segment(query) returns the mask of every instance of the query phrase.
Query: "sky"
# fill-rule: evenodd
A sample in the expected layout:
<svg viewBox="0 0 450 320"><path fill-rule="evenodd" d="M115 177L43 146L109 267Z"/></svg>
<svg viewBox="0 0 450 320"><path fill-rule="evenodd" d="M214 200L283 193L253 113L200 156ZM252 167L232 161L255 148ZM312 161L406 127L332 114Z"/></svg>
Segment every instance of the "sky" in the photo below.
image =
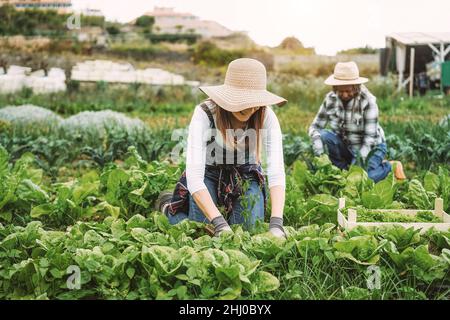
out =
<svg viewBox="0 0 450 320"><path fill-rule="evenodd" d="M155 6L172 7L181 12L188 12L207 20L215 20L231 30L248 32L249 36L260 45L277 46L286 36L296 36L306 47L314 47L318 54L334 55L339 50L366 46L377 47L385 47L385 35L394 32L450 32L450 0L444 0L307 0L124 0L72 0L75 9L88 7L102 10L108 20L128 22L148 11L152 11Z"/></svg>

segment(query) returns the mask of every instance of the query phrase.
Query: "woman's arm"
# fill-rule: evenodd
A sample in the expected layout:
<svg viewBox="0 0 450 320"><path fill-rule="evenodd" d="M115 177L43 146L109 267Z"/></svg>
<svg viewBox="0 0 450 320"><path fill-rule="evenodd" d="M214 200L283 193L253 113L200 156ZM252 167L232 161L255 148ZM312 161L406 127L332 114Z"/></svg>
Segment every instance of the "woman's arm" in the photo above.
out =
<svg viewBox="0 0 450 320"><path fill-rule="evenodd" d="M280 237L286 236L283 227L283 215L285 200L285 174L283 150L282 138L282 134L278 119L272 109L268 108L264 126L265 130L266 128L263 141L267 159L267 166L268 182L270 191L271 207L271 216L269 228L271 233Z"/></svg>
<svg viewBox="0 0 450 320"><path fill-rule="evenodd" d="M187 187L195 202L210 221L220 215L219 211L215 205L204 182L204 177L206 161L206 144L207 132L209 129L209 120L205 112L198 105L195 110L189 126L189 132L187 142L186 171Z"/></svg>
<svg viewBox="0 0 450 320"><path fill-rule="evenodd" d="M208 219L210 221L211 221L215 218L216 218L222 215L221 214L214 202L208 190L207 189L203 189L196 192L192 195L196 204L202 211Z"/></svg>
<svg viewBox="0 0 450 320"><path fill-rule="evenodd" d="M271 208L271 217L276 217L283 218L283 214L285 201L285 187L280 185L278 185L270 188Z"/></svg>
<svg viewBox="0 0 450 320"><path fill-rule="evenodd" d="M186 171L187 187L195 202L206 217L215 226L216 235L225 230L231 230L219 211L212 198L204 182L204 178L206 159L206 138L208 137L207 133L209 129L209 120L206 114L200 107L196 107L189 128L189 132L187 144Z"/></svg>

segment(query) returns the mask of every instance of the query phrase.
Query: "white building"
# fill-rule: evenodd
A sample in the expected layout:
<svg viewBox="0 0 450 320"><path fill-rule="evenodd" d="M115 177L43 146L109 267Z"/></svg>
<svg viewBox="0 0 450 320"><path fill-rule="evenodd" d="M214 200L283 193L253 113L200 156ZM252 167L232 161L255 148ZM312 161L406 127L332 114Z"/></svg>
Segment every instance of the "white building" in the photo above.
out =
<svg viewBox="0 0 450 320"><path fill-rule="evenodd" d="M145 13L146 16L153 16L155 19L155 23L153 27L153 33L167 33L171 34L182 33L192 33L199 34L203 37L207 38L212 37L225 37L234 33L231 30L214 21L202 20L198 17L190 13L186 13L176 12L173 8L159 7L155 7L153 11ZM134 23L136 19L131 22Z"/></svg>
<svg viewBox="0 0 450 320"><path fill-rule="evenodd" d="M102 17L104 16L103 12L99 9L91 8L87 7L89 8L85 8L79 11L83 16L91 16Z"/></svg>
<svg viewBox="0 0 450 320"><path fill-rule="evenodd" d="M46 76L44 70L39 70L32 73L31 68L11 65L5 74L0 74L0 93L4 94L7 93L13 93L18 92L25 88L29 88L36 94L42 94L60 92L66 91L66 83L65 85L66 77L63 69L51 68Z"/></svg>

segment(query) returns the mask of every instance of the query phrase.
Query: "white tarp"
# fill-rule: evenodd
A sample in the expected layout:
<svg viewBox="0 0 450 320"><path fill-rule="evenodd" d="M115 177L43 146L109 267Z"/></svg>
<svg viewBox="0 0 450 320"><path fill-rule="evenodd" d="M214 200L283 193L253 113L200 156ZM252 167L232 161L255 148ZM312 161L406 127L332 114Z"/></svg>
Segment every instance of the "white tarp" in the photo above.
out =
<svg viewBox="0 0 450 320"><path fill-rule="evenodd" d="M29 88L36 94L54 93L66 90L65 75L64 70L56 68L50 69L47 77L42 69L31 73L31 68L16 66L10 66L6 75L0 75L0 93L14 93L20 91L24 88Z"/></svg>
<svg viewBox="0 0 450 320"><path fill-rule="evenodd" d="M18 66L14 65L12 65L8 68L7 73L9 75L26 75L30 73L32 69L27 67Z"/></svg>
<svg viewBox="0 0 450 320"><path fill-rule="evenodd" d="M26 76L24 75L11 75L8 74L4 75L0 75L0 93L6 94L13 93L20 91L24 88Z"/></svg>
<svg viewBox="0 0 450 320"><path fill-rule="evenodd" d="M135 70L131 64L121 64L110 61L98 60L93 61L86 61L78 64L73 67L71 77L72 80L83 81L101 81L117 83L141 83L155 85L180 85L189 84L193 82L186 82L183 76L171 73L165 70L155 68L151 68L140 70Z"/></svg>

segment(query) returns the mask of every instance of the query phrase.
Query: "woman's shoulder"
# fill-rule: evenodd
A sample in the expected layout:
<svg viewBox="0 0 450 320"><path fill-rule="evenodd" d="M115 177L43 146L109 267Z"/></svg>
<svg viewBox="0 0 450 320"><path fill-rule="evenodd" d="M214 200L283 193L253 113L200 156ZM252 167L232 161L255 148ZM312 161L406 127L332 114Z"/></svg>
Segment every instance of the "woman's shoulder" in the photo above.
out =
<svg viewBox="0 0 450 320"><path fill-rule="evenodd" d="M276 114L272 107L273 106L267 106L266 108L265 115L266 119L269 117L276 117Z"/></svg>
<svg viewBox="0 0 450 320"><path fill-rule="evenodd" d="M206 114L206 112L209 108L209 111L211 111L211 113L214 113L214 111L217 105L210 99L206 99L208 100L205 100L196 105L194 109L194 113L201 113Z"/></svg>
<svg viewBox="0 0 450 320"><path fill-rule="evenodd" d="M278 118L275 112L271 106L267 106L265 112L264 127L271 127L273 124L278 122Z"/></svg>
<svg viewBox="0 0 450 320"><path fill-rule="evenodd" d="M213 113L215 106L214 102L211 101L213 100L205 100L195 106L192 118L193 120L200 121L207 123L209 123L209 116L207 113L208 108L212 113Z"/></svg>

